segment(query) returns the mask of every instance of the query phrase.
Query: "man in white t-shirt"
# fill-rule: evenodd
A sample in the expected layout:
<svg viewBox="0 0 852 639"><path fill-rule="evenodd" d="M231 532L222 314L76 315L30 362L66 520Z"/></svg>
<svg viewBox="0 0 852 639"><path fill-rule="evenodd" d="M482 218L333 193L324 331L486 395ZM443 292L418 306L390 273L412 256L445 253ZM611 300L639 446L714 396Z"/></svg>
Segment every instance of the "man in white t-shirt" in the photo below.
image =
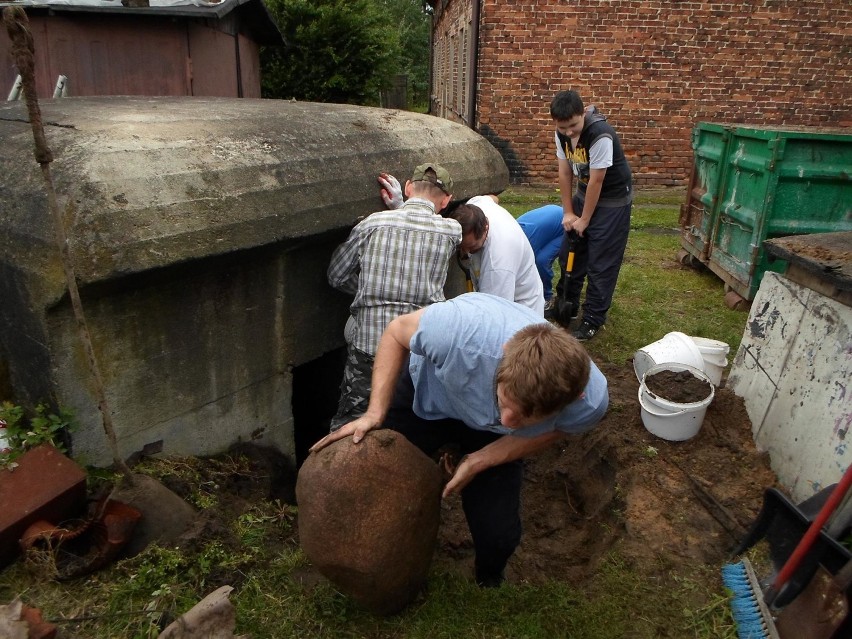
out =
<svg viewBox="0 0 852 639"><path fill-rule="evenodd" d="M462 242L459 248L462 257L466 259L474 291L491 294L524 305L543 317L544 311L543 285L535 264L535 256L528 239L515 218L504 208L499 205L495 195L474 196L465 203L452 210L448 215L458 221L462 227Z"/></svg>
<svg viewBox="0 0 852 639"><path fill-rule="evenodd" d="M524 305L543 317L545 301L542 282L537 270L533 250L527 237L515 218L504 208L499 205L497 195L482 195L473 197L446 214L458 221L462 225L463 237L459 251L470 280L472 291L492 294ZM399 182L390 174L382 174L379 178L383 200L390 209L402 207L403 198Z"/></svg>

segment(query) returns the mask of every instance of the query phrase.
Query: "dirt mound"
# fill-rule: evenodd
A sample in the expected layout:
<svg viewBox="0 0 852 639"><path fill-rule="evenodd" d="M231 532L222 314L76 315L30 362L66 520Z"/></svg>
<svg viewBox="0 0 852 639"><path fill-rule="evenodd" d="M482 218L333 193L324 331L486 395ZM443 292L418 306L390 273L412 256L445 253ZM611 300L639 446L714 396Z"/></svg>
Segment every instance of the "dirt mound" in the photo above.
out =
<svg viewBox="0 0 852 639"><path fill-rule="evenodd" d="M595 572L599 559L615 546L626 557L648 563L696 561L721 564L759 511L764 489L777 481L765 457L754 449L750 422L741 399L725 388L718 390L697 436L686 442L668 442L652 435L643 427L637 397L639 385L630 366L603 368L610 385L611 408L602 423L590 433L569 440L527 461L523 501L524 534L521 545L510 563L507 577L514 582L539 583L551 579L580 583ZM458 497L444 502L438 561L470 573L473 550Z"/></svg>
<svg viewBox="0 0 852 639"><path fill-rule="evenodd" d="M777 483L766 457L755 450L749 420L741 399L725 388L718 389L698 435L685 442L668 442L652 435L643 427L637 397L639 384L630 365L602 367L609 382L611 408L602 423L590 433L569 439L527 461L523 497L523 539L506 572L510 583L540 583L553 579L580 584L596 572L600 559L614 549L645 571L660 572L697 561L721 566L737 540L741 539L759 510L764 489ZM225 460L196 460L196 485L209 486L218 496L218 508L206 511L196 531L184 536L183 545L190 548L230 527L227 522L249 509L256 500L274 498L291 503L295 481L287 459L273 451L245 445L234 452L247 457L252 465L248 471ZM458 495L442 502L438 547L434 560L442 568L469 576L473 575L473 548ZM305 584L315 583L319 576L310 569L299 571ZM180 494L188 487L164 477L165 484Z"/></svg>

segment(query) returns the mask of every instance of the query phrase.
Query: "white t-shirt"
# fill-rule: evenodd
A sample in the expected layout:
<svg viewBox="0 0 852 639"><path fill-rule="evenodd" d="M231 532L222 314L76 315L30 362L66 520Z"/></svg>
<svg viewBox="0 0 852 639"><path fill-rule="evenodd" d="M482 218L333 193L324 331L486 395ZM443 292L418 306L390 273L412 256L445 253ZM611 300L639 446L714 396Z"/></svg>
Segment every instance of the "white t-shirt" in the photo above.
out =
<svg viewBox="0 0 852 639"><path fill-rule="evenodd" d="M601 137L593 144L589 150L589 159L588 163L590 169L610 168L613 164L613 142L611 138L607 137ZM560 143L558 134L555 134L556 154L558 159L568 159ZM576 139L572 139L572 144L576 144Z"/></svg>
<svg viewBox="0 0 852 639"><path fill-rule="evenodd" d="M544 312L543 286L535 265L535 257L528 239L514 217L489 196L475 196L467 202L479 207L487 217L489 225L489 232L482 250L471 256L471 265L477 291L498 296L526 306L542 317Z"/></svg>

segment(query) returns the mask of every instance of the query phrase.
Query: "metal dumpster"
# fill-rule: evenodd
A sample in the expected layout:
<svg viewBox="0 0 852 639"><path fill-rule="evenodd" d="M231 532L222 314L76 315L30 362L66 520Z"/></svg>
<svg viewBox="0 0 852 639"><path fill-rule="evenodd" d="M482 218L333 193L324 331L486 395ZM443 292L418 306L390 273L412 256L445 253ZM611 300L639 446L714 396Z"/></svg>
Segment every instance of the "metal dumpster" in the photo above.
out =
<svg viewBox="0 0 852 639"><path fill-rule="evenodd" d="M726 288L752 301L765 271L783 272L787 262L776 259L771 265L762 245L765 239L783 236L852 230L852 133L849 129L801 127L778 128L702 122L695 126L692 137L694 159L686 200L680 211L681 244L687 258L706 265L725 282Z"/></svg>

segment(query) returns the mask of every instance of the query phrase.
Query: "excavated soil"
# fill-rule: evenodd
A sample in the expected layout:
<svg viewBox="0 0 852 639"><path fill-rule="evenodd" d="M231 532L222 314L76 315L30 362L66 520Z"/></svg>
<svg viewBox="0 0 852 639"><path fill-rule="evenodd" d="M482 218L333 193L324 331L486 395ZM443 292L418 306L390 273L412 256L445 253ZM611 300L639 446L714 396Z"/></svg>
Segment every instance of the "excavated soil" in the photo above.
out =
<svg viewBox="0 0 852 639"><path fill-rule="evenodd" d="M766 456L758 453L753 445L750 422L741 399L723 387L717 390L698 434L686 442L668 442L649 433L643 426L637 397L639 384L630 364L603 367L610 389L610 409L604 420L590 433L569 439L527 461L523 494L523 541L507 567L507 579L513 583L539 584L552 579L579 585L595 573L603 556L615 551L638 572L662 583L681 567L697 563L721 566L760 510L764 489L777 483ZM207 512L183 541L186 548L228 531L227 519L245 511L256 499L276 499L293 504L295 476L287 467L286 460L268 450L245 446L238 452L251 458L252 470L229 474L227 463L219 462L199 471L217 485L218 508ZM433 561L443 569L472 577L473 549L458 495L443 500L437 552ZM322 578L309 568L296 576L307 588ZM222 574L223 582L239 587L239 576ZM167 477L163 481L179 494L184 487Z"/></svg>
<svg viewBox="0 0 852 639"><path fill-rule="evenodd" d="M635 565L666 574L672 566L693 562L721 565L760 510L764 489L777 483L766 456L758 453L753 445L750 422L741 399L728 390L718 388L699 433L691 440L673 443L654 436L644 428L637 399L639 384L630 366L602 368L609 382L611 403L607 417L592 432L571 439L528 460L523 495L524 534L521 545L509 565L506 577L512 582L540 583L549 579L564 580L579 584L594 573L603 554L616 550ZM445 500L437 561L471 573L473 551L458 496ZM708 393L699 390L702 400Z"/></svg>
<svg viewBox="0 0 852 639"><path fill-rule="evenodd" d="M690 403L701 402L710 396L712 388L709 383L695 376L688 371L676 371L665 370L645 377L646 388L658 397L676 403Z"/></svg>

